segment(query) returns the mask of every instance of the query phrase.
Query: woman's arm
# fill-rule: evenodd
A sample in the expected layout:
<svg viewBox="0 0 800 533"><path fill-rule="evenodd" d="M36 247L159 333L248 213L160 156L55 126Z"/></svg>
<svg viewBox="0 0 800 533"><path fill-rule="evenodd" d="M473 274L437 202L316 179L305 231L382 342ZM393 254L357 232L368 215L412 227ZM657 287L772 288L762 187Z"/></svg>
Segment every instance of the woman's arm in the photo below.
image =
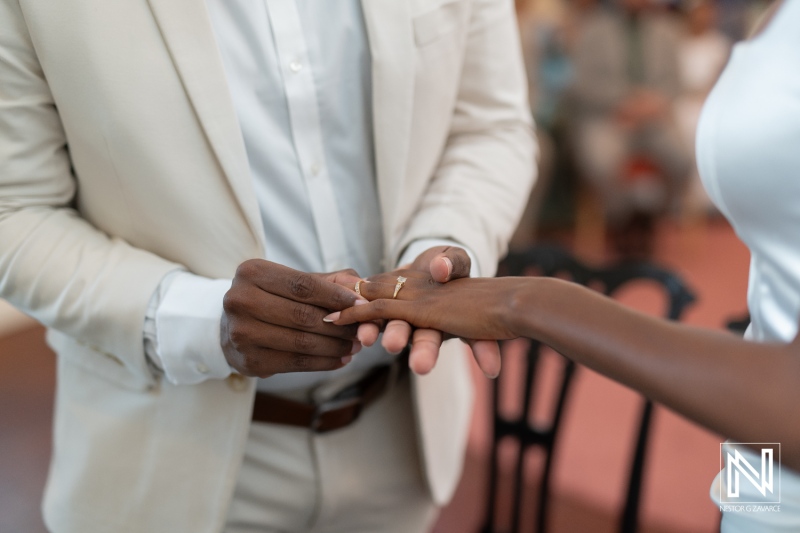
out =
<svg viewBox="0 0 800 533"><path fill-rule="evenodd" d="M566 356L634 389L714 431L741 442L780 442L784 444L783 463L800 471L800 345L797 340L788 345L752 343L725 333L681 325L637 312L581 286L556 279L534 277L464 280L457 280L442 287L423 279L411 278L399 293L397 300L379 300L344 311L336 324L383 318L401 318L415 325L434 328L467 338L512 338L521 336L539 339ZM368 298L391 298L394 287L392 280L380 280L376 283L363 284L361 291Z"/></svg>

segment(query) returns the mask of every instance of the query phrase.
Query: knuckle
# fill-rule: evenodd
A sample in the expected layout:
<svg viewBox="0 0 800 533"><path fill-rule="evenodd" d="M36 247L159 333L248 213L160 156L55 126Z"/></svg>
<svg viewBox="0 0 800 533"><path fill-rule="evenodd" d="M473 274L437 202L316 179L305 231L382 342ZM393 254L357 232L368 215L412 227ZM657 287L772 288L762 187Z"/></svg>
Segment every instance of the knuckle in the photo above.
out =
<svg viewBox="0 0 800 533"><path fill-rule="evenodd" d="M298 299L304 300L310 298L316 290L317 281L310 275L303 273L299 273L291 278L289 281L289 288L293 296Z"/></svg>
<svg viewBox="0 0 800 533"><path fill-rule="evenodd" d="M259 269L259 259L250 259L245 261L238 266L235 274L237 278L251 279L255 276Z"/></svg>
<svg viewBox="0 0 800 533"><path fill-rule="evenodd" d="M350 354L353 349L353 345L351 342L343 341L339 343L339 345L336 354L339 357L350 355Z"/></svg>
<svg viewBox="0 0 800 533"><path fill-rule="evenodd" d="M238 350L243 346L247 344L249 340L249 336L245 330L241 326L235 325L230 328L228 333L231 344Z"/></svg>
<svg viewBox="0 0 800 533"><path fill-rule="evenodd" d="M315 321L315 314L310 307L303 305L297 305L292 310L291 314L293 323L297 326L302 327L311 327Z"/></svg>
<svg viewBox="0 0 800 533"><path fill-rule="evenodd" d="M312 357L305 355L296 355L293 359L293 365L296 371L306 371L311 369L312 363Z"/></svg>
<svg viewBox="0 0 800 533"><path fill-rule="evenodd" d="M230 289L232 290L227 291L223 297L223 310L227 313L235 311L239 309L240 302L236 290Z"/></svg>
<svg viewBox="0 0 800 533"><path fill-rule="evenodd" d="M258 351L258 356L253 358L252 363L251 372L261 378L265 378L278 373L283 373L292 369L287 369L284 360L282 352L267 348Z"/></svg>
<svg viewBox="0 0 800 533"><path fill-rule="evenodd" d="M253 303L246 293L241 291L229 290L223 298L223 310L228 314L245 316L253 313Z"/></svg>
<svg viewBox="0 0 800 533"><path fill-rule="evenodd" d="M350 306L352 298L341 291L337 290L332 293L330 300L331 309L338 310L345 308Z"/></svg>
<svg viewBox="0 0 800 533"><path fill-rule="evenodd" d="M342 328L343 334L346 338L354 339L357 337L359 326L357 323L352 325L344 326L339 326Z"/></svg>
<svg viewBox="0 0 800 533"><path fill-rule="evenodd" d="M373 308L376 312L381 313L387 311L388 305L388 300L383 299L379 299L372 302Z"/></svg>
<svg viewBox="0 0 800 533"><path fill-rule="evenodd" d="M257 373L259 370L260 362L258 358L251 353L243 354L242 362L241 360L242 367L250 373Z"/></svg>
<svg viewBox="0 0 800 533"><path fill-rule="evenodd" d="M306 352L314 348L316 344L315 339L313 335L307 333L301 332L294 337L294 348L299 352Z"/></svg>
<svg viewBox="0 0 800 533"><path fill-rule="evenodd" d="M253 363L251 370L257 377L262 378L268 377L274 373L274 371L272 363L268 357L264 357L265 354L262 354L262 356L257 358Z"/></svg>

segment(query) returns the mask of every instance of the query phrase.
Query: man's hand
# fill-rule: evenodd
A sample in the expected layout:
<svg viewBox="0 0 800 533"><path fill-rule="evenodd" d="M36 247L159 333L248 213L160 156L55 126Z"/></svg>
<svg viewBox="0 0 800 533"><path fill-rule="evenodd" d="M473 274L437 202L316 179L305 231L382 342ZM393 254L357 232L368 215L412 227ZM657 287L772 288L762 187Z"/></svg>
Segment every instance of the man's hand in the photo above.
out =
<svg viewBox="0 0 800 533"><path fill-rule="evenodd" d="M418 329L412 332L412 328L406 321L392 320L386 326L382 341L383 347L391 353L398 353L406 347L411 336L412 343L409 359L409 367L416 373L422 375L429 373L436 365L443 336L441 332L431 329ZM471 262L469 255L462 248L446 246L432 247L420 254L412 264L403 266L399 269L416 270L430 275L433 280L440 283L470 276ZM495 341L465 340L470 346L481 370L489 377L495 377L499 369L500 354L498 345Z"/></svg>
<svg viewBox="0 0 800 533"><path fill-rule="evenodd" d="M278 373L333 370L343 367L362 347L356 339L357 326L342 327L323 322L322 318L331 311L337 311L353 306L359 297L345 286L352 287L359 278L356 272L351 270L327 274L311 274L298 271L264 260L254 259L242 263L237 270L231 288L224 297L221 321L221 342L224 354L230 366L246 376L268 377Z"/></svg>

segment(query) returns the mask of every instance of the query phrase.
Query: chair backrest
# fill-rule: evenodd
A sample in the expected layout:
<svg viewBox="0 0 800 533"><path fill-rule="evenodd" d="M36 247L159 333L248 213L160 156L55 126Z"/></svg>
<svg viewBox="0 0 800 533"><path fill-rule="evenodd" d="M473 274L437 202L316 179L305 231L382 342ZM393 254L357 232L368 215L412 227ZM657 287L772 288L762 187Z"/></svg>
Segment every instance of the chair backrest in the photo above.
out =
<svg viewBox="0 0 800 533"><path fill-rule="evenodd" d="M519 408L511 417L501 409L501 396L504 380L502 371L500 378L493 383L494 413L494 435L491 453L487 518L482 533L497 533L499 492L512 495L511 532L521 533L525 484L524 469L527 453L535 449L544 455L541 475L537 482L537 500L535 514L535 532L544 533L548 531L548 509L551 473L562 419L576 369L575 363L564 358L552 397L545 402L547 414L545 423L530 423L537 393L535 389L536 379L541 365L543 345L532 339L527 349L523 383L519 397ZM500 274L512 276L538 275L564 278L611 296L630 282L644 280L655 282L665 293L668 305L664 317L677 321L686 308L695 301L695 296L677 275L653 264L641 262L627 262L601 268L592 268L579 261L564 249L554 246L539 245L522 251L511 252L501 265ZM652 403L643 399L634 455L631 461L625 506L620 519L620 532L632 533L637 530L641 489L652 411ZM502 486L499 471L500 454L499 449L500 441L514 440L517 449L516 460L510 487Z"/></svg>

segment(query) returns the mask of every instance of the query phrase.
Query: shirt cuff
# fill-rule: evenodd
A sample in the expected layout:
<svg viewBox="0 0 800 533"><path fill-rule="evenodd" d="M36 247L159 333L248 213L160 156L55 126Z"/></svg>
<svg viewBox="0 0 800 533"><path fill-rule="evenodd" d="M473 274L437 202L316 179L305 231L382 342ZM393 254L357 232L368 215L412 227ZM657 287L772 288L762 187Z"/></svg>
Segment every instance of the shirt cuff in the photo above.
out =
<svg viewBox="0 0 800 533"><path fill-rule="evenodd" d="M467 247L457 242L450 239L442 239L426 238L413 241L405 250L401 256L397 266L406 265L411 263L421 254L432 247L443 246L452 246L462 248L466 252L469 257L471 262L470 275L471 278L480 277L480 270L478 262L473 252Z"/></svg>
<svg viewBox="0 0 800 533"><path fill-rule="evenodd" d="M146 344L151 344L148 353L154 364L162 369L167 380L176 385L196 384L211 379L224 379L232 373L222 350L220 340L220 321L223 310L222 305L224 295L231 288L231 280L206 278L183 271L177 271L166 275L154 296L155 302L151 301L151 308L155 305L154 321L150 320L150 334L146 319L145 336Z"/></svg>

